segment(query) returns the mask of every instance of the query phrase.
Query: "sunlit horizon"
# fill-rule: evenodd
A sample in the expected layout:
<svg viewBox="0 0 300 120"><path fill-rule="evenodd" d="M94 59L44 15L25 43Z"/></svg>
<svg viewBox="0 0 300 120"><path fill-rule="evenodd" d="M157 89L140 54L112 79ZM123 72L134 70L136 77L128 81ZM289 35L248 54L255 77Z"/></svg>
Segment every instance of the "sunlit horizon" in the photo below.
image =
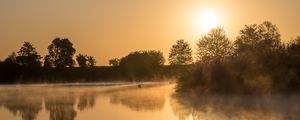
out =
<svg viewBox="0 0 300 120"><path fill-rule="evenodd" d="M184 39L190 43L195 49L195 42L212 28L219 26L225 29L227 36L234 41L239 32L245 25L254 24L258 24L264 21L270 21L278 27L284 41L294 38L300 33L299 22L300 18L297 13L300 9L297 5L299 5L300 1L295 0L290 2L265 0L264 2L259 0L243 2L236 0L219 1L215 0L203 0L195 1L191 0L185 1L161 1L157 0L151 1L105 1L101 0L97 1L86 1L80 0L76 1L68 0L63 1L55 0L46 2L30 0L26 1L16 0L5 0L0 2L0 9L2 17L0 21L1 44L0 45L0 60L3 60L14 51L17 51L24 41L29 41L36 47L38 52L44 57L47 53L47 48L51 41L56 37L65 38L69 38L77 49L76 54L81 53L94 56L99 66L108 65L108 60L112 58L118 58L126 55L130 52L140 50L159 50L163 52L166 59L170 48L177 39ZM264 8L268 5L268 9Z"/></svg>
<svg viewBox="0 0 300 120"><path fill-rule="evenodd" d="M0 0L0 113L1 119L8 120L113 120L192 120L209 119L236 120L240 119L247 120L300 120L300 14L300 0L165 0Z"/></svg>
<svg viewBox="0 0 300 120"><path fill-rule="evenodd" d="M216 28L223 25L220 24L220 20L221 22L222 20L218 14L212 9L204 9L206 10L202 10L197 18L195 22L195 26L196 24L198 28L199 26L199 33L204 34L208 33L211 29Z"/></svg>

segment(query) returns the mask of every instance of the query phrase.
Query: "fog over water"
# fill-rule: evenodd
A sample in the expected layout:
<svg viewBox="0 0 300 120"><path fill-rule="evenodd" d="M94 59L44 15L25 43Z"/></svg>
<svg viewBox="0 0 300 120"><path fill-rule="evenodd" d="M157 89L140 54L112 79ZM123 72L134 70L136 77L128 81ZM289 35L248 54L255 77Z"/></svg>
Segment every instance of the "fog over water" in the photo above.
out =
<svg viewBox="0 0 300 120"><path fill-rule="evenodd" d="M238 95L234 96L222 95L193 95L181 93L175 93L175 84L165 83L145 83L140 87L134 83L102 84L70 84L48 85L12 85L0 87L0 117L9 120L96 120L100 119L111 120L152 120L156 119L171 120L221 120L259 120L263 119L276 120L286 120L284 119L295 120L300 119L299 112L300 114L300 96L296 95L286 95L242 96Z"/></svg>

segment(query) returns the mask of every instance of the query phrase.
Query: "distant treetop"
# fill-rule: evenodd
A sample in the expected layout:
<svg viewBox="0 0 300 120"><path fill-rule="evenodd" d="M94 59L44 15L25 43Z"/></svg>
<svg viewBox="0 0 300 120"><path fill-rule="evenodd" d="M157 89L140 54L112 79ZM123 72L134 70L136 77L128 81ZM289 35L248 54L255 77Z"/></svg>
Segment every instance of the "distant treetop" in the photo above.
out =
<svg viewBox="0 0 300 120"><path fill-rule="evenodd" d="M187 42L182 39L178 40L177 40L175 44L174 44L170 50L169 57L169 61L171 65L184 65L191 64L193 61L192 54L192 50L190 46Z"/></svg>

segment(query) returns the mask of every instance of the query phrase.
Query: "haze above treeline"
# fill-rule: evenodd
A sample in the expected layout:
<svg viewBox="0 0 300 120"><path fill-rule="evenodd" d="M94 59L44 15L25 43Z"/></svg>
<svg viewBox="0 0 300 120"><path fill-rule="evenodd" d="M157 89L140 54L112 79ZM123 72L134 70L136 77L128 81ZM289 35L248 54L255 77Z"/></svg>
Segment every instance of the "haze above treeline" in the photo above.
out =
<svg viewBox="0 0 300 120"><path fill-rule="evenodd" d="M5 84L20 83L39 83L74 82L127 81L145 81L150 80L155 81L172 80L176 80L177 84L176 90L179 92L184 92L200 94L275 94L279 93L290 94L300 93L300 36L287 43L282 41L280 32L276 25L268 21L257 24L246 25L241 30L235 41L231 41L227 36L223 28L219 27L213 29L197 41L197 49L193 52L189 43L182 39L177 40L170 49L168 60L170 61L170 65L165 65L165 59L161 51L155 50L144 50L131 52L127 55L120 58L113 58L108 61L112 66L102 67L95 66L95 59L91 56L80 54L76 56L76 60L80 67L74 67L74 62L73 57L76 51L71 42L67 39L55 38L48 47L49 52L44 58L43 65L40 57L37 52L31 44L26 42L17 53L10 55L5 61L0 63L1 83ZM194 60L193 55L198 56Z"/></svg>
<svg viewBox="0 0 300 120"><path fill-rule="evenodd" d="M84 0L47 0L43 1L29 0L0 0L0 11L1 15L0 24L0 42L0 58L2 61L13 51L18 51L24 41L29 41L37 47L37 51L43 56L47 54L47 47L55 37L65 38L69 38L72 42L78 53L85 53L94 57L97 61L97 66L108 65L107 59L125 56L130 52L138 50L159 50L163 52L166 59L170 48L177 39L184 39L191 44L193 50L197 49L195 43L205 32L201 31L202 26L197 24L204 10L213 10L218 17L219 25L223 26L229 38L233 41L245 24L250 24L259 23L265 20L270 20L280 28L283 40L290 40L299 33L300 19L298 14L300 1L296 0L283 1L281 0L253 0L249 1L231 0L166 0L162 1L158 0L92 0L88 1Z"/></svg>

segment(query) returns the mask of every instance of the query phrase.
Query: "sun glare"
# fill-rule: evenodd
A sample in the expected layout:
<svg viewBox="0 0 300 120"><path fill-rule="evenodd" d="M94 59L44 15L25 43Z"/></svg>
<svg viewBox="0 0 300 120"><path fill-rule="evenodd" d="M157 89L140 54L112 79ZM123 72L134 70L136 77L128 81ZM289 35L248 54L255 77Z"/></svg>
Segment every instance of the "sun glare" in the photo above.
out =
<svg viewBox="0 0 300 120"><path fill-rule="evenodd" d="M212 30L211 29L216 27L219 26L219 19L217 15L214 11L210 10L205 10L207 11L203 11L200 15L200 18L199 16L197 23L198 21L198 26L200 29L202 33L206 33L210 31L208 30Z"/></svg>

